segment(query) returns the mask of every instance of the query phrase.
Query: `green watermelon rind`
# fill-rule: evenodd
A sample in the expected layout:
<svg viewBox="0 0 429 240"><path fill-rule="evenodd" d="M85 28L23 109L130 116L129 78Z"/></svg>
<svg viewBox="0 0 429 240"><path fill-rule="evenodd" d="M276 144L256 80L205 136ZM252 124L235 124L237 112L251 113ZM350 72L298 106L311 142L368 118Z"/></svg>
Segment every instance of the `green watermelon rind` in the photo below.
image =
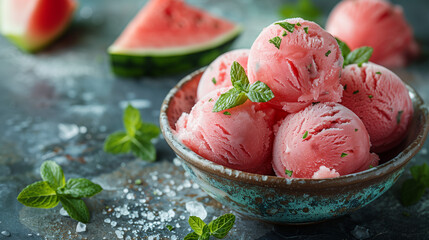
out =
<svg viewBox="0 0 429 240"><path fill-rule="evenodd" d="M108 51L110 56L111 66L112 71L115 75L123 77L159 76L176 74L195 68L207 65L210 63L220 55L228 50L241 33L243 29L239 26L236 26L233 30L219 38L206 44L200 44L197 46L189 46L180 48L157 50L137 50L133 51L127 50L121 50L114 46L109 47Z"/></svg>

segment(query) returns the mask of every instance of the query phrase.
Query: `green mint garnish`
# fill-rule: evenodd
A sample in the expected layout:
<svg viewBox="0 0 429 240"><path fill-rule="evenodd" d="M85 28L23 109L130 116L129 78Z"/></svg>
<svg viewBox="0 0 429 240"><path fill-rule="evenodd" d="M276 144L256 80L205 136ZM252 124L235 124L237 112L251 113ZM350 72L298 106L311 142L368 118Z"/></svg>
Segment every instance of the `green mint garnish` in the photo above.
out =
<svg viewBox="0 0 429 240"><path fill-rule="evenodd" d="M372 99L373 97L373 95L368 95L368 98Z"/></svg>
<svg viewBox="0 0 429 240"><path fill-rule="evenodd" d="M411 166L410 170L412 177L411 179L407 179L403 184L401 188L401 201L404 206L409 206L417 203L421 199L425 192L427 187L429 189L429 166L425 163L422 165Z"/></svg>
<svg viewBox="0 0 429 240"><path fill-rule="evenodd" d="M166 225L166 227L169 231L173 231L175 228L174 227L170 225Z"/></svg>
<svg viewBox="0 0 429 240"><path fill-rule="evenodd" d="M285 174L290 177L292 177L293 171L286 169L285 170Z"/></svg>
<svg viewBox="0 0 429 240"><path fill-rule="evenodd" d="M25 206L39 208L53 208L60 202L71 218L84 223L88 223L90 219L90 214L85 202L80 198L90 198L103 190L100 185L94 183L89 180L82 178L71 178L66 182L62 169L59 165L52 161L45 161L42 165L40 170L43 181L39 181L29 185L23 189L16 199Z"/></svg>
<svg viewBox="0 0 429 240"><path fill-rule="evenodd" d="M312 102L312 104L313 106L319 103L320 103L320 101L318 102Z"/></svg>
<svg viewBox="0 0 429 240"><path fill-rule="evenodd" d="M232 108L240 105L247 101L248 99L253 102L266 102L274 98L274 94L271 90L265 83L258 81L252 84L250 84L247 76L243 67L239 63L234 61L231 67L231 80L233 88L219 97L214 106L212 112L217 112Z"/></svg>
<svg viewBox="0 0 429 240"><path fill-rule="evenodd" d="M351 51L351 50L346 43L343 42L337 38L336 39L336 40L338 44L344 60L346 59L348 55ZM343 67L345 65L344 63Z"/></svg>
<svg viewBox="0 0 429 240"><path fill-rule="evenodd" d="M326 58L327 57L330 55L331 51L332 50L328 50L325 54Z"/></svg>
<svg viewBox="0 0 429 240"><path fill-rule="evenodd" d="M213 76L212 81L212 83L215 84L218 82L216 80Z"/></svg>
<svg viewBox="0 0 429 240"><path fill-rule="evenodd" d="M295 24L291 24L291 23L285 21L283 22L278 22L274 24L281 26L283 28L287 31L291 33L293 33L295 26Z"/></svg>
<svg viewBox="0 0 429 240"><path fill-rule="evenodd" d="M355 132L359 131L357 130L359 129L355 129Z"/></svg>
<svg viewBox="0 0 429 240"><path fill-rule="evenodd" d="M344 85L344 90L347 90L347 84Z"/></svg>
<svg viewBox="0 0 429 240"><path fill-rule="evenodd" d="M368 62L373 52L373 48L371 47L364 46L356 49L349 53L345 59L344 60L344 66L352 64L356 64L360 67L363 65L361 64Z"/></svg>
<svg viewBox="0 0 429 240"><path fill-rule="evenodd" d="M191 216L188 221L190 226L194 232L188 234L183 240L208 240L212 236L218 239L224 239L228 233L232 228L235 222L235 216L229 213L223 215L207 224L203 222L200 218L195 216Z"/></svg>
<svg viewBox="0 0 429 240"><path fill-rule="evenodd" d="M352 93L355 94L359 93L359 90L357 90Z"/></svg>
<svg viewBox="0 0 429 240"><path fill-rule="evenodd" d="M281 17L286 18L293 18L300 17L307 20L316 21L320 20L321 12L312 2L311 0L299 0L294 3L285 4L281 7L279 12Z"/></svg>
<svg viewBox="0 0 429 240"><path fill-rule="evenodd" d="M375 166L370 165L369 164L369 169L375 168L373 167Z"/></svg>
<svg viewBox="0 0 429 240"><path fill-rule="evenodd" d="M104 144L104 151L110 153L114 154L127 153L131 151L135 156L144 160L150 161L154 161L156 158L156 150L151 140L159 136L160 132L159 127L153 124L143 122L141 119L140 112L135 108L130 105L128 105L124 112L123 122L126 132L116 132L108 136Z"/></svg>
<svg viewBox="0 0 429 240"><path fill-rule="evenodd" d="M299 22L295 25L300 26L301 26L301 24Z"/></svg>
<svg viewBox="0 0 429 240"><path fill-rule="evenodd" d="M212 102L214 100L211 98L207 101Z"/></svg>
<svg viewBox="0 0 429 240"><path fill-rule="evenodd" d="M376 74L381 75L381 72L377 71L379 72L376 72Z"/></svg>
<svg viewBox="0 0 429 240"><path fill-rule="evenodd" d="M397 124L399 124L401 120L401 117L403 113L402 109L401 111L398 111L397 116Z"/></svg>
<svg viewBox="0 0 429 240"><path fill-rule="evenodd" d="M348 155L349 154L343 153L341 153L341 157L344 157Z"/></svg>
<svg viewBox="0 0 429 240"><path fill-rule="evenodd" d="M283 36L287 36L287 32L285 30L282 35Z"/></svg>
<svg viewBox="0 0 429 240"><path fill-rule="evenodd" d="M305 27L303 28L306 34L308 34L308 27Z"/></svg>
<svg viewBox="0 0 429 240"><path fill-rule="evenodd" d="M231 115L231 113L227 111L223 112L224 115Z"/></svg>
<svg viewBox="0 0 429 240"><path fill-rule="evenodd" d="M140 179L136 179L134 183L135 185L139 185L142 184L142 180Z"/></svg>
<svg viewBox="0 0 429 240"><path fill-rule="evenodd" d="M269 40L270 44L271 42L278 50L280 47L281 41L282 41L280 37L277 36Z"/></svg>
<svg viewBox="0 0 429 240"><path fill-rule="evenodd" d="M304 139L307 138L308 134L308 130L307 132L306 130L302 138Z"/></svg>

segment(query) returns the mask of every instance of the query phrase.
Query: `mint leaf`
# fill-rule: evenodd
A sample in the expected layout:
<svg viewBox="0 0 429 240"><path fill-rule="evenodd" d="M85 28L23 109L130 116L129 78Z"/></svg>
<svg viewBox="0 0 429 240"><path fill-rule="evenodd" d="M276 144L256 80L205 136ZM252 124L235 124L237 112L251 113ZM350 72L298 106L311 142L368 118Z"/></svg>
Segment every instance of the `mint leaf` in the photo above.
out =
<svg viewBox="0 0 429 240"><path fill-rule="evenodd" d="M282 41L280 37L277 36L269 40L270 44L271 43L278 49L280 48L281 42Z"/></svg>
<svg viewBox="0 0 429 240"><path fill-rule="evenodd" d="M51 188L55 190L58 188L65 186L66 182L65 181L65 177L61 168L56 162L52 161L45 161L41 166L40 170L41 174L43 180L47 182Z"/></svg>
<svg viewBox="0 0 429 240"><path fill-rule="evenodd" d="M80 222L84 223L88 223L90 219L90 214L88 209L84 201L80 199L69 198L63 197L59 197L62 205L65 210L66 210L70 217Z"/></svg>
<svg viewBox="0 0 429 240"><path fill-rule="evenodd" d="M199 235L194 232L192 232L185 236L184 240L197 240L199 239Z"/></svg>
<svg viewBox="0 0 429 240"><path fill-rule="evenodd" d="M223 215L216 219L210 222L208 226L210 230L211 235L219 239L221 239L225 238L228 233L232 228L235 222L235 216L232 214L228 213L228 214Z"/></svg>
<svg viewBox="0 0 429 240"><path fill-rule="evenodd" d="M344 64L345 65L356 64L360 67L363 65L361 64L368 62L373 52L373 48L365 46L356 49L349 53L345 59Z"/></svg>
<svg viewBox="0 0 429 240"><path fill-rule="evenodd" d="M335 38L338 44L342 54L344 61L345 61L348 55L351 51L351 50L346 43L337 38Z"/></svg>
<svg viewBox="0 0 429 240"><path fill-rule="evenodd" d="M326 58L327 57L331 54L331 50L328 50L325 54Z"/></svg>
<svg viewBox="0 0 429 240"><path fill-rule="evenodd" d="M143 160L150 161L155 161L156 159L156 150L154 146L150 140L146 139L143 135L139 133L140 134L136 134L135 138L132 138L131 143L131 150L135 156Z"/></svg>
<svg viewBox="0 0 429 240"><path fill-rule="evenodd" d="M249 88L249 82L248 78L244 69L238 62L234 61L231 67L231 73L230 71L232 85L235 89L241 91L245 91L247 92Z"/></svg>
<svg viewBox="0 0 429 240"><path fill-rule="evenodd" d="M285 169L285 174L290 177L292 177L293 171L291 170Z"/></svg>
<svg viewBox="0 0 429 240"><path fill-rule="evenodd" d="M284 4L280 9L279 13L281 17L286 18L292 18L301 17L301 18L317 22L319 19L320 21L321 12L312 2L311 0L299 0L294 4Z"/></svg>
<svg viewBox="0 0 429 240"><path fill-rule="evenodd" d="M213 76L212 81L212 83L215 85L217 82L215 78Z"/></svg>
<svg viewBox="0 0 429 240"><path fill-rule="evenodd" d="M39 181L25 187L18 196L17 200L24 205L29 207L42 208L52 208L57 206L59 201L54 190L52 189L47 181Z"/></svg>
<svg viewBox="0 0 429 240"><path fill-rule="evenodd" d="M145 139L150 140L158 137L160 133L160 129L157 125L149 123L142 122L140 127L136 133L137 134L141 137Z"/></svg>
<svg viewBox="0 0 429 240"><path fill-rule="evenodd" d="M348 155L349 154L343 153L341 153L341 158L342 158Z"/></svg>
<svg viewBox="0 0 429 240"><path fill-rule="evenodd" d="M131 105L129 104L126 109L125 109L123 118L124 126L128 135L132 137L134 136L136 131L140 128L141 123L141 119L140 112L135 108Z"/></svg>
<svg viewBox="0 0 429 240"><path fill-rule="evenodd" d="M304 131L306 132L304 133L302 138L305 139L306 139L308 135L308 131Z"/></svg>
<svg viewBox="0 0 429 240"><path fill-rule="evenodd" d="M402 111L398 111L397 116L396 120L397 118L397 124L400 124L402 113L403 115L403 111L401 110Z"/></svg>
<svg viewBox="0 0 429 240"><path fill-rule="evenodd" d="M73 178L68 180L66 185L65 188L62 188L57 191L58 195L65 195L69 197L76 198L86 198L91 197L95 195L103 190L100 185L94 183L87 179L83 178Z"/></svg>
<svg viewBox="0 0 429 240"><path fill-rule="evenodd" d="M421 182L427 186L428 188L429 186L429 182L427 182L429 177L429 164L428 166L425 162L423 165L417 166L412 166L410 169L410 171L412 175L415 180Z"/></svg>
<svg viewBox="0 0 429 240"><path fill-rule="evenodd" d="M231 113L227 111L223 112L224 115L231 115Z"/></svg>
<svg viewBox="0 0 429 240"><path fill-rule="evenodd" d="M235 107L240 105L247 101L248 97L247 97L245 92L243 92L237 91L234 87L227 92L222 94L221 95L216 102L212 110L212 112L217 112Z"/></svg>
<svg viewBox="0 0 429 240"><path fill-rule="evenodd" d="M285 21L283 22L278 22L274 24L281 26L283 28L287 31L291 33L293 33L295 26L295 24L291 24L291 23Z"/></svg>
<svg viewBox="0 0 429 240"><path fill-rule="evenodd" d="M424 184L414 179L407 179L403 184L401 188L401 193L400 195L402 204L405 206L409 206L417 203L425 193L425 188Z"/></svg>
<svg viewBox="0 0 429 240"><path fill-rule="evenodd" d="M308 27L305 27L303 28L306 34L308 34Z"/></svg>
<svg viewBox="0 0 429 240"><path fill-rule="evenodd" d="M166 227L169 231L173 231L175 228L174 227L170 225L166 225Z"/></svg>
<svg viewBox="0 0 429 240"><path fill-rule="evenodd" d="M206 225L201 218L194 216L190 216L188 221L190 226L194 231L197 235L201 235L203 234L203 230Z"/></svg>
<svg viewBox="0 0 429 240"><path fill-rule="evenodd" d="M203 228L203 232L202 233L199 237L198 240L209 240L209 239L211 235L209 228L206 224Z"/></svg>
<svg viewBox="0 0 429 240"><path fill-rule="evenodd" d="M247 97L253 102L267 102L273 98L274 98L274 95L270 88L264 83L259 81L257 81L251 85L250 86L248 94L247 92Z"/></svg>
<svg viewBox="0 0 429 240"><path fill-rule="evenodd" d="M130 151L131 147L131 138L124 132L117 132L108 136L104 144L104 151L113 154L126 153Z"/></svg>

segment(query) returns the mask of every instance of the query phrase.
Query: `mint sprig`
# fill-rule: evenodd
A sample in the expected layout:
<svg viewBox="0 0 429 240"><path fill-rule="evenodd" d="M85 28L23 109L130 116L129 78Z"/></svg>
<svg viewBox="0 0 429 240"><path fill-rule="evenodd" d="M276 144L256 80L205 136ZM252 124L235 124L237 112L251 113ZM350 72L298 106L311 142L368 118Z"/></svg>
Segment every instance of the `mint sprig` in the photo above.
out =
<svg viewBox="0 0 429 240"><path fill-rule="evenodd" d="M188 221L190 226L194 232L188 234L183 240L208 240L212 236L218 239L224 239L228 233L232 228L235 222L235 216L229 213L223 215L212 221L208 225L198 217L194 216L191 216Z"/></svg>
<svg viewBox="0 0 429 240"><path fill-rule="evenodd" d="M429 188L429 166L425 163L422 165L417 165L410 168L410 173L411 171L412 178L405 181L402 186L400 195L401 199L401 203L405 206L415 205L422 197L425 193L427 188Z"/></svg>
<svg viewBox="0 0 429 240"><path fill-rule="evenodd" d="M149 161L154 161L156 158L156 150L151 140L159 136L160 132L159 127L154 124L147 123L142 121L140 113L137 109L130 105L124 110L123 121L124 127L126 131L116 132L108 136L104 144L104 151L113 154L118 154L132 152L137 157Z"/></svg>
<svg viewBox="0 0 429 240"><path fill-rule="evenodd" d="M316 22L320 20L321 12L312 2L311 0L299 0L294 4L284 4L280 9L280 16L284 18L294 18L299 17Z"/></svg>
<svg viewBox="0 0 429 240"><path fill-rule="evenodd" d="M25 206L37 208L53 208L60 202L69 215L69 216L78 221L85 223L89 222L90 218L90 214L88 209L84 202L81 198L86 198L91 197L103 190L100 185L94 183L89 180L82 178L72 178L65 182L65 178L63 171L59 165L52 161L45 161L42 165L40 170L43 181L39 181L29 185L23 189L16 199Z"/></svg>
<svg viewBox="0 0 429 240"><path fill-rule="evenodd" d="M336 39L342 54L344 61L343 67L352 64L356 64L360 67L361 67L363 63L367 63L372 55L373 51L373 47L364 46L351 51L348 45L337 38Z"/></svg>
<svg viewBox="0 0 429 240"><path fill-rule="evenodd" d="M217 112L232 108L240 105L247 101L248 99L253 102L266 102L274 98L274 95L270 88L263 82L257 81L251 85L250 83L244 69L238 62L234 61L231 67L230 75L233 88L228 91L220 96L213 107L212 112Z"/></svg>

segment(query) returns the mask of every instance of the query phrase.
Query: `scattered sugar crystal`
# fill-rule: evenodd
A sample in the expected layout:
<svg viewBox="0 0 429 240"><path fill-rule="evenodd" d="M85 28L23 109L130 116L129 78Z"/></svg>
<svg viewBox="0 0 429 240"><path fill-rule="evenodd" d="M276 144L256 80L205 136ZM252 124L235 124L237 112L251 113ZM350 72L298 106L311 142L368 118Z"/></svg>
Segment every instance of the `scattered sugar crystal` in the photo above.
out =
<svg viewBox="0 0 429 240"><path fill-rule="evenodd" d="M177 240L177 236L176 235L172 235L170 239L173 240Z"/></svg>
<svg viewBox="0 0 429 240"><path fill-rule="evenodd" d="M186 179L183 184L183 187L186 188L190 188L192 186L190 181Z"/></svg>
<svg viewBox="0 0 429 240"><path fill-rule="evenodd" d="M130 200L134 200L135 199L135 195L132 193L128 193L126 196L127 199Z"/></svg>
<svg viewBox="0 0 429 240"><path fill-rule="evenodd" d="M124 189L123 190L124 193L128 193L130 191L126 188Z"/></svg>
<svg viewBox="0 0 429 240"><path fill-rule="evenodd" d="M69 216L69 215L65 209L63 208L61 208L59 213L61 214L59 215L65 216Z"/></svg>
<svg viewBox="0 0 429 240"><path fill-rule="evenodd" d="M111 221L111 226L114 227L118 224L117 223L116 221Z"/></svg>
<svg viewBox="0 0 429 240"><path fill-rule="evenodd" d="M426 148L423 148L421 151L422 156L423 155L427 155L428 151Z"/></svg>
<svg viewBox="0 0 429 240"><path fill-rule="evenodd" d="M370 238L370 234L369 229L366 228L358 225L356 225L354 229L351 233L355 238L361 240Z"/></svg>
<svg viewBox="0 0 429 240"><path fill-rule="evenodd" d="M147 214L147 219L151 221L155 219L155 215L151 212L150 212L148 213Z"/></svg>
<svg viewBox="0 0 429 240"><path fill-rule="evenodd" d="M115 230L115 232L116 236L120 239L123 239L124 232L120 230Z"/></svg>
<svg viewBox="0 0 429 240"><path fill-rule="evenodd" d="M12 236L11 235L11 233L7 231L5 231L5 230L1 232L1 235L8 237Z"/></svg>
<svg viewBox="0 0 429 240"><path fill-rule="evenodd" d="M111 223L111 219L109 218L107 218L103 221L106 223Z"/></svg>
<svg viewBox="0 0 429 240"><path fill-rule="evenodd" d="M86 230L86 224L79 222L78 223L76 227L76 232L78 233L87 231Z"/></svg>
<svg viewBox="0 0 429 240"><path fill-rule="evenodd" d="M181 162L178 158L174 158L173 161L174 165L177 166L181 166Z"/></svg>
<svg viewBox="0 0 429 240"><path fill-rule="evenodd" d="M196 201L186 202L186 210L189 212L190 216L196 216L202 219L203 220L207 217L207 213L203 205L200 203Z"/></svg>
<svg viewBox="0 0 429 240"><path fill-rule="evenodd" d="M79 134L79 128L77 125L73 124L58 124L59 135L60 139L61 139L65 141L70 139L74 137Z"/></svg>
<svg viewBox="0 0 429 240"><path fill-rule="evenodd" d="M184 220L186 217L183 215L181 215L180 218L182 220Z"/></svg>
<svg viewBox="0 0 429 240"><path fill-rule="evenodd" d="M195 183L193 183L192 188L194 189L198 189L199 187L199 185Z"/></svg>

